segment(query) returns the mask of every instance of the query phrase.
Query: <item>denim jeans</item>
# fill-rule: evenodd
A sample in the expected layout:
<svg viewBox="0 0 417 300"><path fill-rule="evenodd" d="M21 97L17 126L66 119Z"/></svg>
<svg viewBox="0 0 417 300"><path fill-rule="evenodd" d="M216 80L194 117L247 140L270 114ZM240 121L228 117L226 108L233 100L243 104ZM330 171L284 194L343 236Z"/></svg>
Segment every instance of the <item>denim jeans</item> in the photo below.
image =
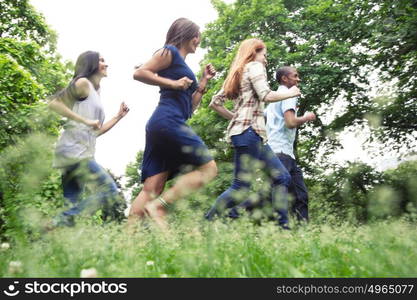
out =
<svg viewBox="0 0 417 300"><path fill-rule="evenodd" d="M66 200L66 205L71 207L70 208L61 213L54 221L59 225L64 225L71 226L74 224L73 217L79 214L87 208L91 211L95 210L102 206L110 204L118 195L117 187L112 177L94 160L90 159L91 160L85 160L65 168L62 173L62 183L63 193ZM83 193L87 184L91 192L88 197L83 198Z"/></svg>
<svg viewBox="0 0 417 300"><path fill-rule="evenodd" d="M211 220L215 215L220 214L225 208L230 208L229 217L235 218L239 216L239 207L248 210L252 209L254 205L252 201L243 199L239 204L236 195L245 195L247 196L253 180L254 168L257 163L260 163L259 167L263 168L271 182L271 192L268 199L278 214L278 225L285 226L288 222L288 204L287 191L291 177L285 168L268 145L263 144L260 136L250 127L240 134L232 136L231 138L234 149L234 178L230 187L218 197L215 203L205 216L206 219Z"/></svg>
<svg viewBox="0 0 417 300"><path fill-rule="evenodd" d="M291 181L288 190L289 194L290 194L294 197L294 201L291 207L291 211L296 217L298 221L305 221L307 222L309 218L308 213L308 193L307 188L304 181L302 171L297 165L296 161L290 156L282 153L278 153L277 155L280 160L288 171L291 177Z"/></svg>

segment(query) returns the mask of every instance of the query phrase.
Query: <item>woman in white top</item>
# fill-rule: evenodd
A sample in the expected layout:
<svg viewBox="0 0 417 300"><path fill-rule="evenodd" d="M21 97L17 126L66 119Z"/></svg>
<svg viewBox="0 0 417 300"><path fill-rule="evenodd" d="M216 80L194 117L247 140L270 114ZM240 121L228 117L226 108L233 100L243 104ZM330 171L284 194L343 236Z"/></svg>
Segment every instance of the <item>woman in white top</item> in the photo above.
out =
<svg viewBox="0 0 417 300"><path fill-rule="evenodd" d="M70 207L53 220L53 225L58 226L62 225L69 226L74 226L74 216L77 215L87 207L94 209L101 205L107 205L118 196L117 187L113 179L94 159L96 138L109 130L127 114L129 109L125 104L121 102L119 113L104 124L105 116L99 93L101 79L107 76L107 65L97 51L88 51L83 53L78 57L73 78L67 87L56 95L48 105L52 110L68 119L63 131L56 145L54 167L60 168L62 172L62 184L64 196ZM92 194L86 198L82 198L83 191L87 182L91 188Z"/></svg>

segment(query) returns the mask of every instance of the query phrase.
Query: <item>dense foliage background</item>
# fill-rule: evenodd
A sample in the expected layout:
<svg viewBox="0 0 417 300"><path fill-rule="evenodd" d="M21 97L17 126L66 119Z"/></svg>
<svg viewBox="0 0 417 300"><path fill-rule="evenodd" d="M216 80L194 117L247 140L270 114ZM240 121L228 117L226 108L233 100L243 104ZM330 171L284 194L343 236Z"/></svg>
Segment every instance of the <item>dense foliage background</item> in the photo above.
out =
<svg viewBox="0 0 417 300"><path fill-rule="evenodd" d="M232 150L224 137L228 121L217 114L208 107L212 95L220 89L240 42L246 38L258 37L265 41L268 47L268 76L272 88L278 88L273 76L278 66L289 65L297 67L302 78L301 89L303 95L300 102L299 115L307 111L315 111L318 117L315 122L307 124L298 130L295 146L299 164L303 167L310 192L312 215L313 220L326 220L329 214L343 220L364 222L374 217L398 216L404 213L415 214L417 207L417 198L413 192L417 184L416 140L417 136L417 80L417 1L296 0L238 0L228 5L219 0L211 1L218 12L218 19L208 25L203 34L202 46L208 50L203 63L212 62L220 74L213 81L198 110L190 121L191 125L213 151L220 170L218 178L203 193L201 207L206 210L218 195L230 185ZM367 161L353 161L334 160L334 154L341 149L340 141L343 133L350 131L364 136L368 139L362 148L372 159L387 153L395 153L401 163L395 170L384 170ZM137 160L127 167L128 187L135 186L134 194L138 193L139 168L142 155L139 151Z"/></svg>
<svg viewBox="0 0 417 300"><path fill-rule="evenodd" d="M218 177L199 192L178 203L170 217L174 228L169 237L152 230L149 224L139 225L136 233L126 233L123 226L111 221L123 221L125 202L115 203L109 211L100 210L94 216L81 220L77 227L46 233L42 231L43 225L63 207L60 173L52 167L53 144L61 126L61 120L46 109L46 99L68 83L74 65L63 61L56 50L56 33L47 26L43 17L25 0L2 0L0 7L0 240L10 244L1 248L0 272L6 276L78 276L81 269L95 266L101 276L293 276L355 276L415 276L417 261L414 249L417 244L415 225L417 218L416 104L417 90L417 0L238 0L228 5L219 0L212 1L219 17L207 26L203 34L202 46L208 51L202 63L212 62L219 72L190 123L214 153L219 170ZM289 65L296 66L302 77L302 95L299 114L309 111L317 112L317 120L299 129L296 142L297 158L304 170L310 196L311 224L307 228L295 226L291 233L282 232L262 217L262 212L234 222L222 220L209 224L203 220L203 214L230 183L233 169L230 145L224 139L227 122L208 108L211 97L221 86L239 43L248 37L260 37L268 46L268 76L272 88L278 88L273 79L276 66ZM399 163L395 168L381 169L366 161L334 161L333 156L341 147L341 138L348 130L367 137L364 149L373 159L387 152L397 153ZM132 199L140 192L140 166L143 153L139 151L135 161L128 165L123 186L121 178L115 178L122 193ZM255 188L267 191L268 185L259 171ZM10 270L10 261L23 261L23 267ZM400 263L408 255L408 264Z"/></svg>
<svg viewBox="0 0 417 300"><path fill-rule="evenodd" d="M37 12L26 0L6 0L0 2L0 154L0 235L12 236L27 231L28 227L24 220L29 222L56 214L56 210L63 205L61 186L60 172L52 167L53 144L60 128L61 123L57 115L48 111L46 99L64 87L69 81L73 67L71 62L63 62L56 50L56 33L48 27L42 15ZM123 212L116 214L118 219L123 216ZM110 215L104 211L103 216Z"/></svg>

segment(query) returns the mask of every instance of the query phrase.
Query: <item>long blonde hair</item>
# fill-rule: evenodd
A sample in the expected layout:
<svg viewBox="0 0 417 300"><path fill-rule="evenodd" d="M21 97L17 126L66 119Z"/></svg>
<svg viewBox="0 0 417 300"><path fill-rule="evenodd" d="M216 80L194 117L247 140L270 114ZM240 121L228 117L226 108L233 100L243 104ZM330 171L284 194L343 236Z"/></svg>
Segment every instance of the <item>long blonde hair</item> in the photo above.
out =
<svg viewBox="0 0 417 300"><path fill-rule="evenodd" d="M226 97L230 99L234 99L238 97L239 93L239 88L243 73L244 66L255 59L257 53L258 53L267 47L262 40L255 38L251 38L243 41L240 46L232 64L223 86Z"/></svg>

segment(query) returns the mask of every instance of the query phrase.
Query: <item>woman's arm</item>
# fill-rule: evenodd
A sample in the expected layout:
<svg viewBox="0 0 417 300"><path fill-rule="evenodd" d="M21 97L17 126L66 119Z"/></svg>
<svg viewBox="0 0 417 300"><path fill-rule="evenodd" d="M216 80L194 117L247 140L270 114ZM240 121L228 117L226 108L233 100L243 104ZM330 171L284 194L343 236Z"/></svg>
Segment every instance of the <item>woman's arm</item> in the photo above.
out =
<svg viewBox="0 0 417 300"><path fill-rule="evenodd" d="M199 83L198 89L193 93L192 100L192 111L193 111L198 107L201 102L202 97L205 92L206 86L209 80L213 78L215 76L216 72L215 68L210 64L207 64L204 69L202 77Z"/></svg>
<svg viewBox="0 0 417 300"><path fill-rule="evenodd" d="M222 89L214 96L213 97L211 102L209 105L209 107L216 111L218 114L227 119L230 120L234 117L234 113L231 112L231 111L224 107L224 105L226 98L223 89Z"/></svg>
<svg viewBox="0 0 417 300"><path fill-rule="evenodd" d="M263 101L268 102L276 102L291 98L296 97L301 95L300 91L297 86L294 86L289 89L285 91L270 91L263 99Z"/></svg>
<svg viewBox="0 0 417 300"><path fill-rule="evenodd" d="M129 112L129 108L127 106L123 101L120 106L120 108L118 114L114 117L105 123L103 125L97 132L97 136L99 136L107 132L108 131L115 125Z"/></svg>
<svg viewBox="0 0 417 300"><path fill-rule="evenodd" d="M48 106L51 110L59 114L64 117L86 125L91 127L96 130L100 128L100 124L99 120L92 120L86 119L78 114L72 111L65 103L70 103L74 99L69 99L69 95L64 95L61 97L54 98L49 102ZM86 78L81 78L76 81L74 85L76 96L80 98L84 98L88 96L89 92L89 86Z"/></svg>
<svg viewBox="0 0 417 300"><path fill-rule="evenodd" d="M211 108L217 112L218 114L227 119L230 120L234 117L234 114L229 110L223 106L215 104L216 103L211 103L210 105L210 109Z"/></svg>
<svg viewBox="0 0 417 300"><path fill-rule="evenodd" d="M265 68L263 64L259 62L255 62L248 65L249 79L252 84L254 90L258 97L261 101L270 102L275 102L284 100L290 98L300 96L300 90L295 86L294 86L286 91L272 91L269 86L267 80Z"/></svg>
<svg viewBox="0 0 417 300"><path fill-rule="evenodd" d="M184 77L178 80L173 80L159 76L158 77L158 72L169 67L172 61L172 55L170 51L165 49L161 49L157 51L149 61L143 64L135 70L133 77L134 79L150 85L155 85L164 88L176 89L185 90L191 85L193 81L187 77Z"/></svg>

